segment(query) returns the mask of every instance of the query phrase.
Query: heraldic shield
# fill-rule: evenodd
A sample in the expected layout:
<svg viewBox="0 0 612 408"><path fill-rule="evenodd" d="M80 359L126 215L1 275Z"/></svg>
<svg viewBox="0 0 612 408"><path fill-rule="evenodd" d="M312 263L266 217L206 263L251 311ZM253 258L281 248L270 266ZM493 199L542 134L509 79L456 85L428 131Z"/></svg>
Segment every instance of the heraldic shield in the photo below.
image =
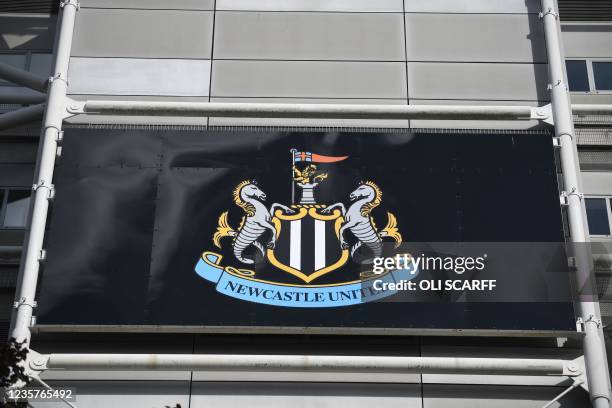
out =
<svg viewBox="0 0 612 408"><path fill-rule="evenodd" d="M345 221L340 210L335 210L327 214L320 212L325 206L316 205L296 205L291 209L295 211L289 214L281 209L276 210L271 220L278 237L275 247L267 249L267 256L270 263L279 269L289 273L308 283L345 265L349 258L349 249L342 249L340 243L340 228Z"/></svg>

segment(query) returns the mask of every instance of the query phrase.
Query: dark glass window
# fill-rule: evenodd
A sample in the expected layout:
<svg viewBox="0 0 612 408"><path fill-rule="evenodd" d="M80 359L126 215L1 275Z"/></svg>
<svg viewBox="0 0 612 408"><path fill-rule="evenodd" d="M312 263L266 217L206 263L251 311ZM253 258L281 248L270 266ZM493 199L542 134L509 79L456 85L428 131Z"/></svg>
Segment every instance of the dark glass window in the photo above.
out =
<svg viewBox="0 0 612 408"><path fill-rule="evenodd" d="M586 198L585 201L589 231L590 235L610 235L610 226L608 216L608 211L605 198Z"/></svg>
<svg viewBox="0 0 612 408"><path fill-rule="evenodd" d="M2 227L7 228L25 228L29 206L30 190L8 190L8 194L4 208L3 214Z"/></svg>
<svg viewBox="0 0 612 408"><path fill-rule="evenodd" d="M570 60L566 62L566 66L570 91L583 92L588 92L590 89L588 76L587 65L585 60Z"/></svg>
<svg viewBox="0 0 612 408"><path fill-rule="evenodd" d="M596 90L612 90L612 62L593 62L593 72Z"/></svg>

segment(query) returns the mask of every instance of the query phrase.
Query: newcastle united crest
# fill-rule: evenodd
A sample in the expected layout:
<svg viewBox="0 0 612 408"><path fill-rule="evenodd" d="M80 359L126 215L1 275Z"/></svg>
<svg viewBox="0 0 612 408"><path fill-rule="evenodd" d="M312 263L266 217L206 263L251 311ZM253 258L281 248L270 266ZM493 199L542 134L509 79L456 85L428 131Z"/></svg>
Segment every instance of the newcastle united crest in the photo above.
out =
<svg viewBox="0 0 612 408"><path fill-rule="evenodd" d="M383 192L375 181L365 180L358 183L348 197L337 197L338 201L320 200L317 194L318 187L329 179L329 174L319 168L322 163L328 166L346 160L348 156L327 156L292 149L290 153L292 178L291 204L287 205L276 203L266 204L265 186L261 186L254 180L245 180L237 184L230 193L235 207L219 214L217 230L212 233L212 242L216 248L231 249L232 259L222 259L222 255L215 252L204 252L196 267L196 272L205 279L215 283L219 292L243 300L285 307L331 307L353 305L386 297L393 293L375 291L372 287L373 278L390 282L413 278L409 271L391 271L381 276L374 276L366 270L373 258L383 256L383 241L398 245L403 241L396 219L392 212L386 212L386 220L375 220L371 211L383 203ZM358 278L321 283L324 276L340 269L349 267L360 268ZM269 269L291 275L296 283L278 282L260 277L260 272ZM384 228L377 227L379 221L384 221Z"/></svg>

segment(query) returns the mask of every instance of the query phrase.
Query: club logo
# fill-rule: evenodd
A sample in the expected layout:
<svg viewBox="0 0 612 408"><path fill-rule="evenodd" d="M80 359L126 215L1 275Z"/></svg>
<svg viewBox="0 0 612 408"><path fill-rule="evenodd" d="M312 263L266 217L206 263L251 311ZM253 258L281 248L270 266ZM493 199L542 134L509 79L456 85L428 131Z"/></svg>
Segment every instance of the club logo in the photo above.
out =
<svg viewBox="0 0 612 408"><path fill-rule="evenodd" d="M195 268L197 273L206 280L216 283L217 291L229 296L252 302L289 307L330 307L354 305L382 298L395 293L377 291L372 288L373 279L394 282L413 278L409 270L390 271L382 276L374 276L368 268L374 258L382 255L384 241L400 245L402 238L395 216L390 212L386 212L386 226L379 230L371 211L383 203L383 191L374 181L362 180L348 196L347 205L343 202L325 205L317 198L317 188L331 177L319 168L319 164L332 165L346 160L349 156L327 156L292 149L290 153L292 177L291 206L276 203L266 206L267 194L255 180L244 180L234 187L231 195L235 208L222 212L218 218L218 226L212 236L212 243L219 249L231 248L232 260L226 260L227 266L221 266L222 254L205 251ZM321 283L325 276L341 269L352 269L354 278L347 281L343 276L331 283L327 280ZM289 283L284 280L274 281L264 277L271 271L289 274L298 283ZM242 212L240 223L232 224L229 217L238 217L238 211ZM300 197L296 203L296 186Z"/></svg>

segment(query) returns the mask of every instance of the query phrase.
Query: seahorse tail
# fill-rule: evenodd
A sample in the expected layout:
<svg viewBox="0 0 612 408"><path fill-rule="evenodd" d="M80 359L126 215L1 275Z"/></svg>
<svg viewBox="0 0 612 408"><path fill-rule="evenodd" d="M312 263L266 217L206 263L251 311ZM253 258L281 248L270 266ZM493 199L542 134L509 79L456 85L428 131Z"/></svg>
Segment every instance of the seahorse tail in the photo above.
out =
<svg viewBox="0 0 612 408"><path fill-rule="evenodd" d="M233 251L234 255L238 261L239 261L246 264L252 264L255 262L252 259L243 257L242 255L244 251L250 244L243 242L238 242L238 240L236 240L233 247Z"/></svg>
<svg viewBox="0 0 612 408"><path fill-rule="evenodd" d="M234 256L241 262L247 264L252 264L256 262L253 259L244 257L243 254L247 247L254 245L261 251L262 249L257 241L256 241L263 232L263 228L251 224L247 222L241 230L236 237L234 241L233 250Z"/></svg>
<svg viewBox="0 0 612 408"><path fill-rule="evenodd" d="M355 230L352 231L355 236L360 242L364 244L368 247L375 257L381 256L382 252L382 242L378 234L371 228ZM356 251L359 248L355 248Z"/></svg>
<svg viewBox="0 0 612 408"><path fill-rule="evenodd" d="M377 242L367 244L368 248L373 252L375 258L376 257L380 257L382 254L382 243L379 241Z"/></svg>

